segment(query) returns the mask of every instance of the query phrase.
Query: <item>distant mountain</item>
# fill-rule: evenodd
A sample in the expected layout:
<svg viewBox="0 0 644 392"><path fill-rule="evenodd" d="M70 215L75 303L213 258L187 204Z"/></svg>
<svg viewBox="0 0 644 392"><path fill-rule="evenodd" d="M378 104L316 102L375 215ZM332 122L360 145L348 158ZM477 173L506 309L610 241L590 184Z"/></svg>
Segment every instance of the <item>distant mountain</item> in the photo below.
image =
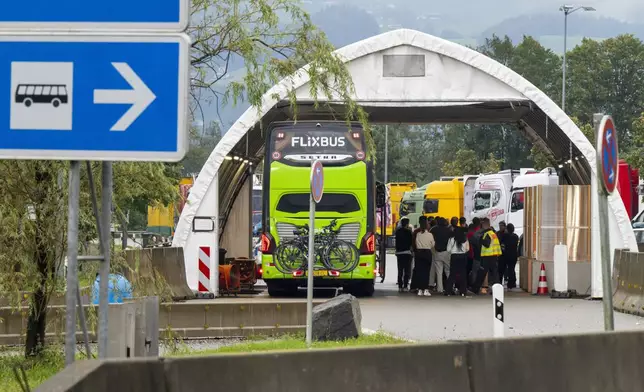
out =
<svg viewBox="0 0 644 392"><path fill-rule="evenodd" d="M558 36L563 37L564 31L564 18L562 13L543 13L545 14L526 15L510 18L488 28L481 33L477 39L479 43L483 43L485 39L490 37L494 34L501 37L507 35L515 42L521 41L524 35L529 35L537 38L545 36ZM597 18L590 13L583 13L579 12L568 16L568 37L610 38L622 34L632 34L644 40L644 23L638 24L622 22L611 18Z"/></svg>

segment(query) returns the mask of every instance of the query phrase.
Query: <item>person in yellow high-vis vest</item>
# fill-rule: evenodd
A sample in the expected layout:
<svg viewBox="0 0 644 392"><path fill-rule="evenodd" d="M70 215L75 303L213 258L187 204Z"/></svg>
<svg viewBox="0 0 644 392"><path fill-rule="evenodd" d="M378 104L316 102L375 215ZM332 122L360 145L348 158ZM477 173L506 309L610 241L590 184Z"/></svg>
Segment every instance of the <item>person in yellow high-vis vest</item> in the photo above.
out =
<svg viewBox="0 0 644 392"><path fill-rule="evenodd" d="M481 247L481 268L485 271L480 282L483 282L485 275L487 275L489 288L490 287L498 282L498 259L502 252L500 243L497 235L491 227L488 217L487 218L482 219L482 231L480 243ZM477 287L477 293L481 288Z"/></svg>

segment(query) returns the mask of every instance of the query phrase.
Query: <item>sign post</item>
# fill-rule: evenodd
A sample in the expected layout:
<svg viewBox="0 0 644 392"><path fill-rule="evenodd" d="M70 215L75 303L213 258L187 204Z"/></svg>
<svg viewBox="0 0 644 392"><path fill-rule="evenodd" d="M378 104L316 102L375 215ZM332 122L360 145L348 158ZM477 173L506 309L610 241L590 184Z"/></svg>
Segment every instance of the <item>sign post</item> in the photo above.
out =
<svg viewBox="0 0 644 392"><path fill-rule="evenodd" d="M323 196L324 184L323 164L318 160L314 160L311 167L310 186L311 193L310 198L309 229L307 275L307 306L306 329L306 344L310 349L312 342L312 307L314 279L313 279L315 259L315 216L316 204L320 202Z"/></svg>
<svg viewBox="0 0 644 392"><path fill-rule="evenodd" d="M601 239L602 285L603 293L602 297L604 316L604 325L606 331L614 331L614 319L612 303L612 287L610 253L610 238L608 210L608 198L614 191L617 185L618 167L618 143L616 130L611 116L605 115L601 120L596 129L597 140L596 151L598 183L602 184L598 188L598 194L599 216Z"/></svg>
<svg viewBox="0 0 644 392"><path fill-rule="evenodd" d="M108 283L110 270L110 236L113 178L111 161L180 161L185 154L187 146L187 111L189 86L190 38L183 33L187 28L190 14L189 0L113 0L105 2L35 0L30 3L8 2L0 15L0 67L5 71L0 78L0 117L7 119L0 126L0 159L70 160L68 235L68 263L66 305L66 366L74 361L76 341L75 333L76 319L75 304L78 287L78 233L80 160L102 160L102 215L100 219L94 196L94 207L102 250L100 274L99 307L99 358L107 358Z"/></svg>

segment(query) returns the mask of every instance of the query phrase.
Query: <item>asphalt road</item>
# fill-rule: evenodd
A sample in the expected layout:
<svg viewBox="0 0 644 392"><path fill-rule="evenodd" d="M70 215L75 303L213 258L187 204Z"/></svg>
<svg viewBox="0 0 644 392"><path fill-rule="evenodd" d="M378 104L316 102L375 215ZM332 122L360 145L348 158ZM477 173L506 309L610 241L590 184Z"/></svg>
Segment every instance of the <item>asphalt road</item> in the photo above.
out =
<svg viewBox="0 0 644 392"><path fill-rule="evenodd" d="M372 298L360 300L364 328L375 330L382 330L404 338L421 341L439 341L493 337L493 305L491 296L486 295L469 298L440 296L420 297L410 294L399 294L395 283L397 274L395 256L389 254L385 282L376 284L376 295ZM603 330L603 314L601 301L592 301L581 299L551 299L547 297L539 297L524 293L506 293L505 302L506 336L528 336L595 332ZM619 313L615 313L615 325L617 330L644 329L644 318Z"/></svg>

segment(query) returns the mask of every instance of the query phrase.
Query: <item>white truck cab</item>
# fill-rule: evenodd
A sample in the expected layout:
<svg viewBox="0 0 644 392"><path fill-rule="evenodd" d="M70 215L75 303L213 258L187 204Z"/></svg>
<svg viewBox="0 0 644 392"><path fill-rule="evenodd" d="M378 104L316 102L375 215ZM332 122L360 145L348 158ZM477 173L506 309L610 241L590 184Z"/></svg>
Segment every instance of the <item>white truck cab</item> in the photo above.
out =
<svg viewBox="0 0 644 392"><path fill-rule="evenodd" d="M474 196L472 202L471 216L467 217L470 222L475 217L481 219L487 217L494 228L498 230L500 221L505 220L508 209L512 185L515 178L520 175L520 170L504 170L498 173L485 174L478 177L475 183Z"/></svg>
<svg viewBox="0 0 644 392"><path fill-rule="evenodd" d="M500 222L513 223L515 227L515 232L519 237L523 231L523 191L525 187L540 185L557 185L559 180L554 168L548 168L539 172L531 168L523 168L518 170L505 170L495 173L482 175L477 178L474 187L474 195L472 199L465 198L465 211L471 210L470 216L466 214L468 221L475 217L482 218L486 217L490 219L491 225L498 230ZM467 207L468 201L472 205Z"/></svg>

